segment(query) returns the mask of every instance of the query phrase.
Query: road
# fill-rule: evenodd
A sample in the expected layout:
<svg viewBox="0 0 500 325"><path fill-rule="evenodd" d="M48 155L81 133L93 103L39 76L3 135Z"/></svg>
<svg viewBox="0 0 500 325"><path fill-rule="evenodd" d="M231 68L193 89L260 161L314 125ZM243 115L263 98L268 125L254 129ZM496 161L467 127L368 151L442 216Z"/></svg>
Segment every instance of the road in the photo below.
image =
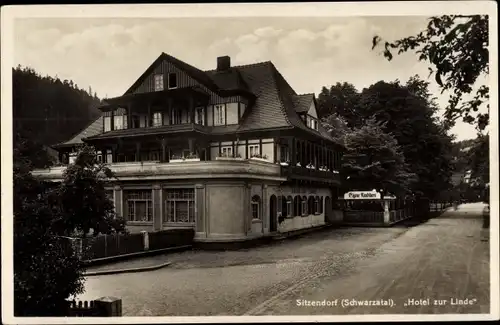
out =
<svg viewBox="0 0 500 325"><path fill-rule="evenodd" d="M241 315L307 315L384 314L489 313L489 242L481 241L481 218L482 204L461 205L458 211L448 212L423 224L413 227L331 229L267 246L245 250L221 252L190 251L151 258L133 262L149 264L167 261L173 262L170 266L156 271L88 277L86 281L86 292L78 299L95 299L102 296L122 297L124 316L186 316ZM373 306L345 306L346 300L350 303L371 303ZM311 306L313 301L330 302L330 306ZM373 305L387 303L391 306Z"/></svg>

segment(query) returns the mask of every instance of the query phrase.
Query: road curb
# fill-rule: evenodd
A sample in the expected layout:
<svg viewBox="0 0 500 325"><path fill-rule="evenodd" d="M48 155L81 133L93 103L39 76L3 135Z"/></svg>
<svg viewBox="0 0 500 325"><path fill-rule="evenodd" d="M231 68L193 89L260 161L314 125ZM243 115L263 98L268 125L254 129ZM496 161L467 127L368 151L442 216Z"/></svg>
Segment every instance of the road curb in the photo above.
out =
<svg viewBox="0 0 500 325"><path fill-rule="evenodd" d="M151 271L160 269L170 265L171 263L172 262L167 262L157 265L150 266L146 267L143 267L124 269L107 270L91 272L86 272L85 271L84 276L88 277L89 276L110 275L111 274L132 273Z"/></svg>

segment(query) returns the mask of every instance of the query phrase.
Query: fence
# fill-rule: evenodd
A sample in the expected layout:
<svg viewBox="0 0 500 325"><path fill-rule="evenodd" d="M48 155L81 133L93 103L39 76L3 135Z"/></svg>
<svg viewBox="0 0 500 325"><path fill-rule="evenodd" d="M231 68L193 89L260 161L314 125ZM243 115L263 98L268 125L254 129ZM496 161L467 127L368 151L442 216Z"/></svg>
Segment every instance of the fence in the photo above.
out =
<svg viewBox="0 0 500 325"><path fill-rule="evenodd" d="M194 229L172 229L170 230L166 230L155 232L149 233L149 249L152 250L174 247L183 246L192 244L194 236Z"/></svg>
<svg viewBox="0 0 500 325"><path fill-rule="evenodd" d="M80 238L60 237L65 239L66 243L70 243L73 249L82 260L93 260L126 255L148 251L192 245L194 237L194 229L173 229L149 233L145 231L140 233L128 234L122 234L102 235L94 237L84 238Z"/></svg>
<svg viewBox="0 0 500 325"><path fill-rule="evenodd" d="M453 205L452 202L444 202L434 201L430 201L429 204L430 208L430 212L437 212L442 211Z"/></svg>
<svg viewBox="0 0 500 325"><path fill-rule="evenodd" d="M384 212L374 211L345 211L344 216L344 222L349 223L379 223L383 224L384 222Z"/></svg>
<svg viewBox="0 0 500 325"><path fill-rule="evenodd" d="M72 317L111 317L122 316L122 300L117 298L111 297L104 297L99 299L90 301L78 301L73 300L68 302L69 305L68 308L67 316Z"/></svg>
<svg viewBox="0 0 500 325"><path fill-rule="evenodd" d="M135 234L122 234L104 235L91 238L82 238L82 247L84 250L84 258L88 260L135 253L140 252L144 250L144 235L140 232Z"/></svg>

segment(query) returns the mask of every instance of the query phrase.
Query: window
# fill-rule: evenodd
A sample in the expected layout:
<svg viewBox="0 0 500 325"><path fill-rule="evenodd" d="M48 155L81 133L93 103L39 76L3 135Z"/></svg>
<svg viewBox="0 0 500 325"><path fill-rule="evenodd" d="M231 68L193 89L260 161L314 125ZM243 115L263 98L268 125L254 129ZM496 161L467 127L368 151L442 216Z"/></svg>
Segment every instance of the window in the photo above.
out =
<svg viewBox="0 0 500 325"><path fill-rule="evenodd" d="M215 126L216 125L225 125L225 105L216 105L214 111Z"/></svg>
<svg viewBox="0 0 500 325"><path fill-rule="evenodd" d="M152 211L153 207L152 202L152 190L125 190L124 193L126 203L127 211L126 215L127 217L127 221L141 221L148 222L152 221Z"/></svg>
<svg viewBox="0 0 500 325"><path fill-rule="evenodd" d="M124 109L119 109L115 112L114 121L114 130L117 130L126 129L128 125L127 120L127 116Z"/></svg>
<svg viewBox="0 0 500 325"><path fill-rule="evenodd" d="M98 163L102 163L103 161L103 156L101 151L98 151L96 155L96 159Z"/></svg>
<svg viewBox="0 0 500 325"><path fill-rule="evenodd" d="M176 73L169 73L168 78L168 88L171 89L177 88L177 77Z"/></svg>
<svg viewBox="0 0 500 325"><path fill-rule="evenodd" d="M292 206L293 202L293 200L292 196L288 196L286 199L286 207L288 214L287 212L287 216L291 216L293 212Z"/></svg>
<svg viewBox="0 0 500 325"><path fill-rule="evenodd" d="M321 215L324 211L323 201L323 197L320 197L319 202L319 212Z"/></svg>
<svg viewBox="0 0 500 325"><path fill-rule="evenodd" d="M294 206L295 212L294 216L300 216L301 214L302 209L301 204L301 197L299 196L295 196L294 199Z"/></svg>
<svg viewBox="0 0 500 325"><path fill-rule="evenodd" d="M249 151L250 158L251 157L258 156L259 154L259 145L250 145L249 147L248 145Z"/></svg>
<svg viewBox="0 0 500 325"><path fill-rule="evenodd" d="M164 90L164 79L163 74L158 74L154 76L154 86L155 91L160 91Z"/></svg>
<svg viewBox="0 0 500 325"><path fill-rule="evenodd" d="M256 195L252 197L251 205L252 211L252 215L253 219L260 219L260 197L257 195Z"/></svg>
<svg viewBox="0 0 500 325"><path fill-rule="evenodd" d="M113 155L111 150L107 150L106 161L108 163L112 163L113 161Z"/></svg>
<svg viewBox="0 0 500 325"><path fill-rule="evenodd" d="M153 114L153 118L152 125L153 127L157 126L161 126L163 124L163 120L162 113L160 112L154 112Z"/></svg>
<svg viewBox="0 0 500 325"><path fill-rule="evenodd" d="M166 218L167 222L188 223L195 223L195 215L194 210L195 200L194 189L170 189L165 191L165 196L166 198L164 202L165 204Z"/></svg>
<svg viewBox="0 0 500 325"><path fill-rule="evenodd" d="M76 161L77 153L70 153L69 156L69 164L73 164Z"/></svg>
<svg viewBox="0 0 500 325"><path fill-rule="evenodd" d="M139 127L143 128L148 127L148 119L147 115L140 115L139 118Z"/></svg>
<svg viewBox="0 0 500 325"><path fill-rule="evenodd" d="M204 107L198 107L196 108L195 123L201 125L205 125L205 112Z"/></svg>
<svg viewBox="0 0 500 325"><path fill-rule="evenodd" d="M302 215L307 215L307 197L305 196L303 196L301 200L302 210L301 208Z"/></svg>
<svg viewBox="0 0 500 325"><path fill-rule="evenodd" d="M111 116L105 116L104 119L104 132L112 131L111 130Z"/></svg>
<svg viewBox="0 0 500 325"><path fill-rule="evenodd" d="M221 157L233 157L233 147L231 146L227 146L229 147L222 147L221 150Z"/></svg>
<svg viewBox="0 0 500 325"><path fill-rule="evenodd" d="M315 209L315 198L313 196L309 196L308 201L307 207L308 206L307 214L310 215L314 214L315 212L314 207Z"/></svg>
<svg viewBox="0 0 500 325"><path fill-rule="evenodd" d="M172 124L181 124L181 112L179 108L172 108L171 113L171 118Z"/></svg>
<svg viewBox="0 0 500 325"><path fill-rule="evenodd" d="M286 162L290 161L288 146L281 146L280 149L280 161L282 162Z"/></svg>
<svg viewBox="0 0 500 325"><path fill-rule="evenodd" d="M320 201L319 196L316 196L314 202L314 212L315 214L319 214L320 212L320 206L319 208Z"/></svg>

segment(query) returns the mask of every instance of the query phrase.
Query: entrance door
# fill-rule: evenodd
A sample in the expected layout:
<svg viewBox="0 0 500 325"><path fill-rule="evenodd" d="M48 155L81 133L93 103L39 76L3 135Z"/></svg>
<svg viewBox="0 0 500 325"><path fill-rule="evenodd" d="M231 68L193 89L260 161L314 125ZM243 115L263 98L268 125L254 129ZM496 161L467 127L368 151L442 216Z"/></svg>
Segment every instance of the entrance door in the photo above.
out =
<svg viewBox="0 0 500 325"><path fill-rule="evenodd" d="M332 223L333 219L332 216L333 212L332 209L332 204L331 200L329 196L328 195L325 199L325 221L328 223Z"/></svg>
<svg viewBox="0 0 500 325"><path fill-rule="evenodd" d="M269 221L270 219L270 232L274 232L277 231L277 199L275 195L272 195L270 198L269 204L270 208Z"/></svg>

